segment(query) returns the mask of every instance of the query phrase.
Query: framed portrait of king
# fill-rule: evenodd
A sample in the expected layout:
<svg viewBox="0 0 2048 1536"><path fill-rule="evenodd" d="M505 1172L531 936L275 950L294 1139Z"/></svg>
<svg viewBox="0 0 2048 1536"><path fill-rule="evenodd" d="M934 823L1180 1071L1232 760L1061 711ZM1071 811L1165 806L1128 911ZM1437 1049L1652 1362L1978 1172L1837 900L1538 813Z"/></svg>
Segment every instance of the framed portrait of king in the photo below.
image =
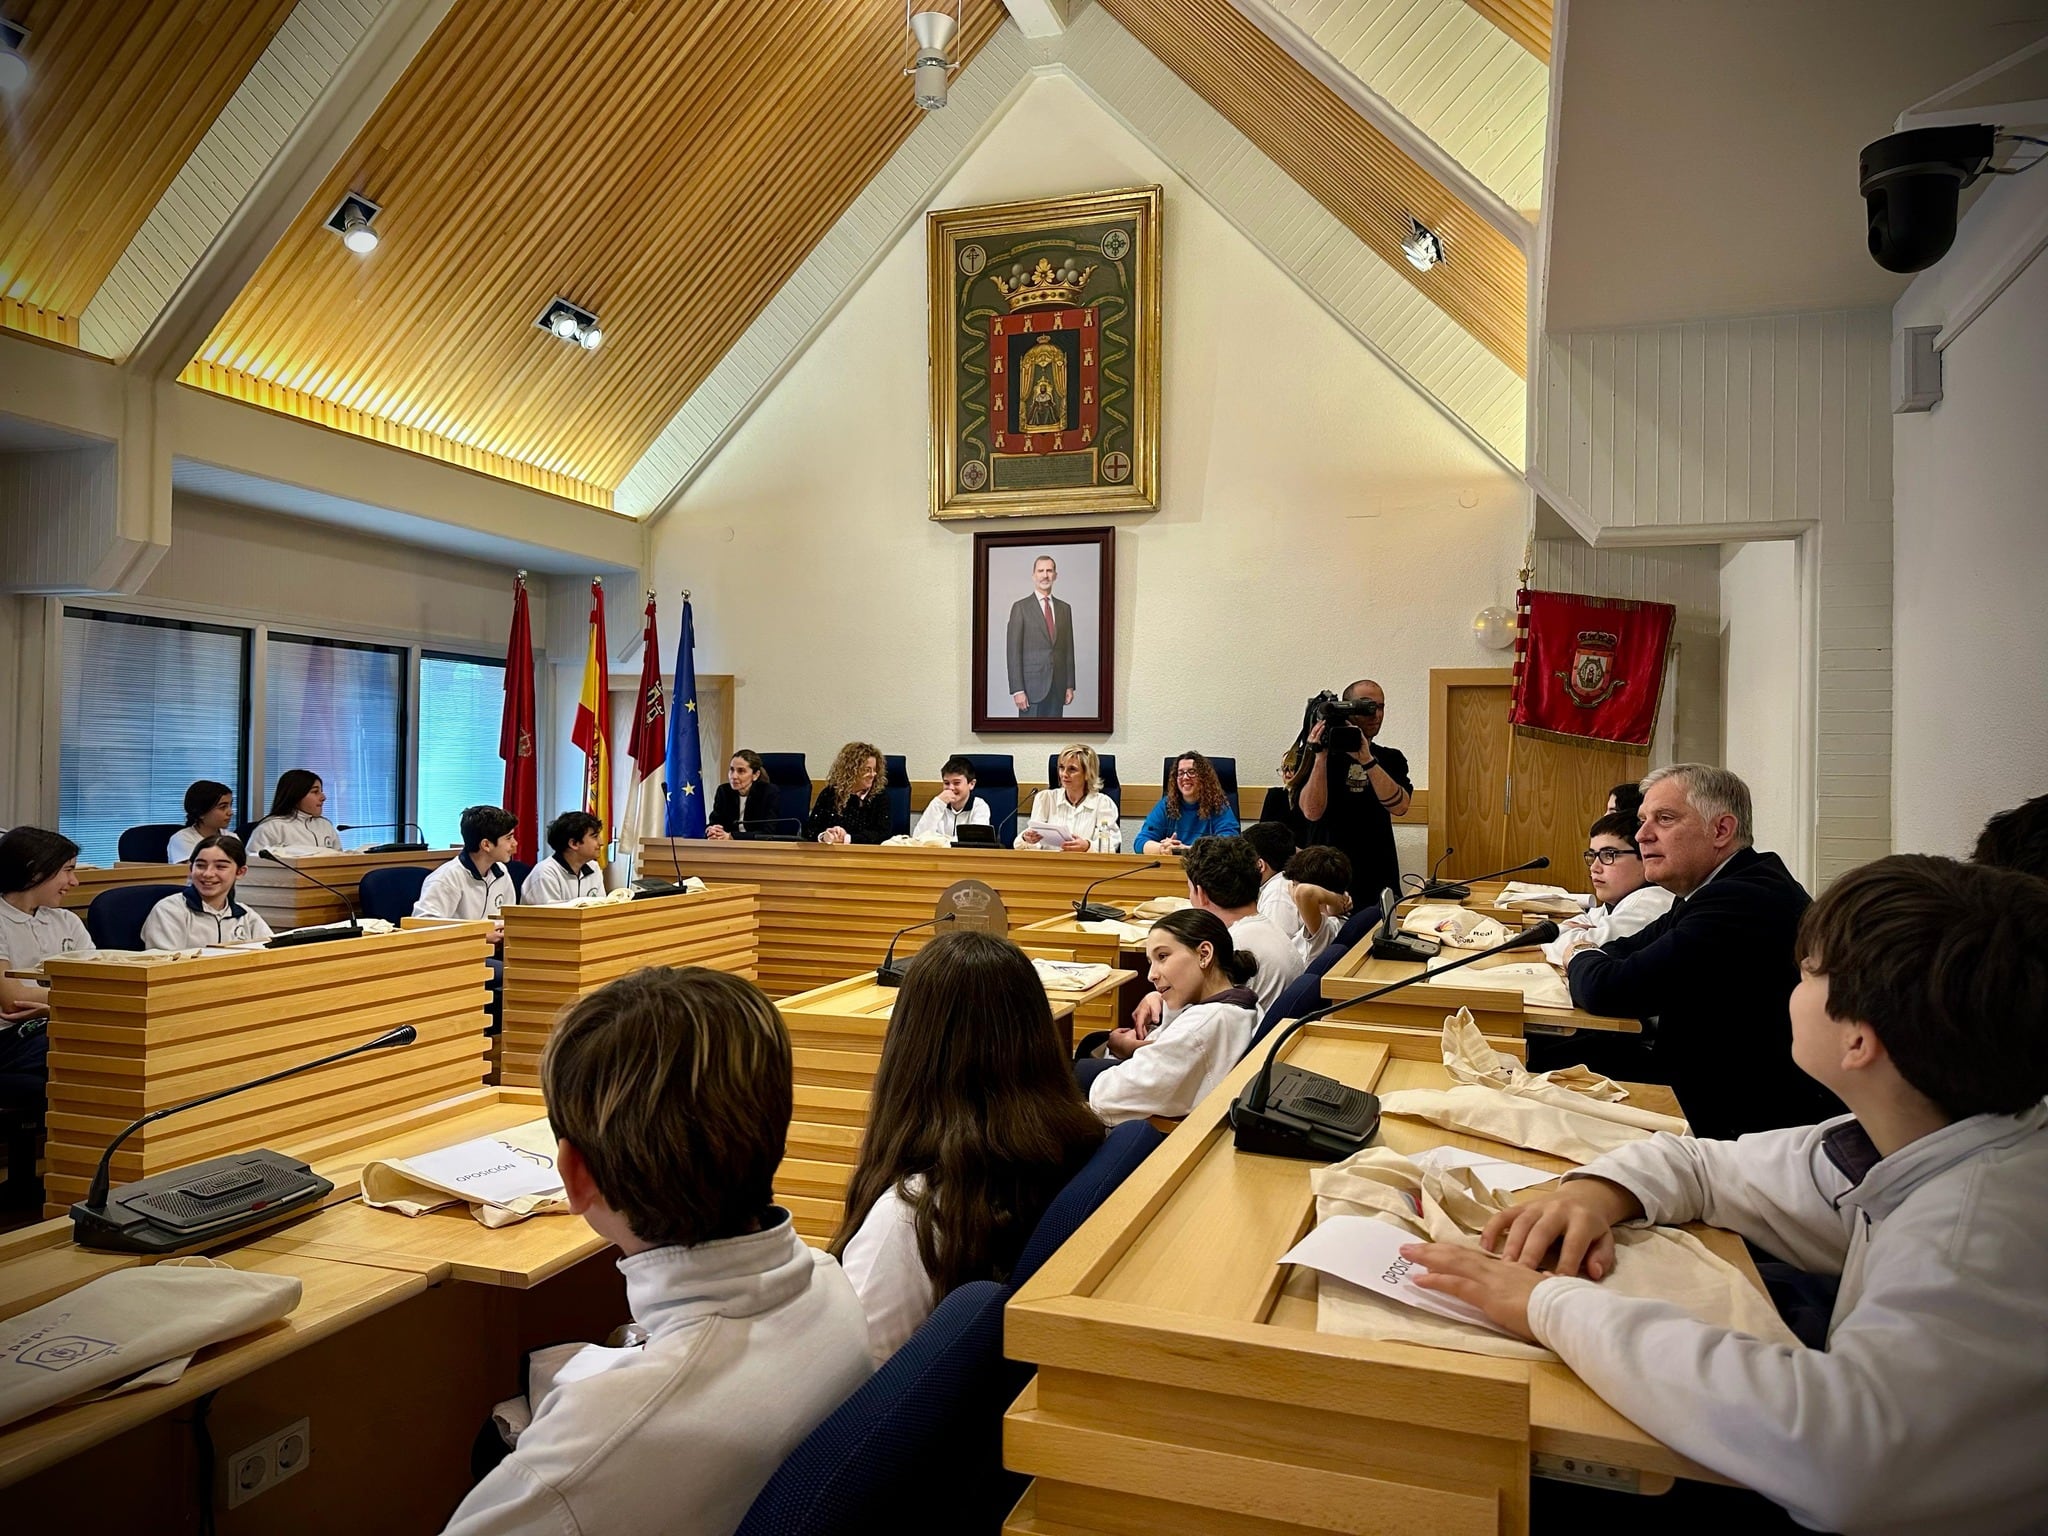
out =
<svg viewBox="0 0 2048 1536"><path fill-rule="evenodd" d="M927 216L933 452L930 514L937 519L1157 510L1160 331L1161 188L1154 186L1055 199L936 211Z"/></svg>

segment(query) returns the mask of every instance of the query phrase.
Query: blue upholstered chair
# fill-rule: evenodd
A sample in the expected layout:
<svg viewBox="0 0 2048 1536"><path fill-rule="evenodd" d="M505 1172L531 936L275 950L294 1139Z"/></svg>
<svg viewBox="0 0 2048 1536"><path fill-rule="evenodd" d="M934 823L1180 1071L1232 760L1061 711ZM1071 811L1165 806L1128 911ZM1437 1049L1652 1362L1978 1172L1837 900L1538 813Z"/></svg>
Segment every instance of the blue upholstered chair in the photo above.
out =
<svg viewBox="0 0 2048 1536"><path fill-rule="evenodd" d="M1098 762L1101 781L1100 789L1121 812L1121 785L1117 774L1115 754L1098 753ZM1058 768L1058 753L1048 756L1047 787L1057 789L1059 785Z"/></svg>
<svg viewBox="0 0 2048 1536"><path fill-rule="evenodd" d="M890 808L890 835L908 835L912 823L912 786L908 775L905 755L884 755L885 792Z"/></svg>
<svg viewBox="0 0 2048 1536"><path fill-rule="evenodd" d="M506 865L514 886L514 899L515 903L521 898L525 881L532 872L533 864L517 859L508 859Z"/></svg>
<svg viewBox="0 0 2048 1536"><path fill-rule="evenodd" d="M179 885L159 883L117 888L105 891L93 898L86 915L86 927L95 945L104 950L136 950L141 948L141 931L151 909L167 895L175 895L183 888Z"/></svg>
<svg viewBox="0 0 2048 1536"><path fill-rule="evenodd" d="M181 829L181 824L142 824L125 829L119 836L117 844L117 859L123 862L139 862L160 863L168 861L168 840Z"/></svg>
<svg viewBox="0 0 2048 1536"><path fill-rule="evenodd" d="M412 912L429 869L421 866L393 866L374 869L364 874L360 882L358 894L361 915L366 918L378 918L395 924Z"/></svg>
<svg viewBox="0 0 2048 1536"><path fill-rule="evenodd" d="M1332 941L1282 993L1262 1017L1247 1047L1248 1052L1280 1021L1296 1017L1321 1005L1326 1001L1321 992L1322 979L1380 922L1381 908L1375 906L1357 910L1346 920Z"/></svg>
<svg viewBox="0 0 2048 1536"><path fill-rule="evenodd" d="M1010 1289L995 1281L975 1281L954 1290L896 1353L798 1446L770 1479L737 1528L736 1536L825 1536L906 1527L995 1535L1028 1480L1001 1467L1002 1416L1032 1374L1030 1365L1003 1359L1003 1310Z"/></svg>
<svg viewBox="0 0 2048 1536"><path fill-rule="evenodd" d="M1164 1140L1164 1134L1145 1120L1134 1120L1113 1128L1089 1160L1045 1210L1020 1256L1010 1284L1020 1287L1082 1226L1135 1168Z"/></svg>
<svg viewBox="0 0 2048 1536"><path fill-rule="evenodd" d="M1008 847L1018 829L1013 825L1006 825L1017 811L1019 796L1014 759L1010 754L981 754L963 753L963 757L974 766L976 777L976 794L987 803L999 843Z"/></svg>
<svg viewBox="0 0 2048 1536"><path fill-rule="evenodd" d="M1236 762L1234 757L1209 756L1208 760L1215 771L1232 812L1242 820L1242 814L1239 802ZM1161 779L1162 793L1173 785L1175 768L1179 755L1164 758Z"/></svg>
<svg viewBox="0 0 2048 1536"><path fill-rule="evenodd" d="M761 753L761 758L771 783L777 788L779 800L777 815L794 824L778 829L790 833L800 832L812 802L812 781L809 777L804 753Z"/></svg>

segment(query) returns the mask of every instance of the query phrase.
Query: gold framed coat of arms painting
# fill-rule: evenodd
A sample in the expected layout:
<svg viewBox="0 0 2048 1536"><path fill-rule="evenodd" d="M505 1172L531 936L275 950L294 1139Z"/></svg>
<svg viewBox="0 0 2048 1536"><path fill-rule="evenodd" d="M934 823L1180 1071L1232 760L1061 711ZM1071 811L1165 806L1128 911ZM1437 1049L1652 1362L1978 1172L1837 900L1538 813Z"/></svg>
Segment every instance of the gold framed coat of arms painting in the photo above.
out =
<svg viewBox="0 0 2048 1536"><path fill-rule="evenodd" d="M937 211L928 216L933 454L930 513L935 519L1157 510L1160 350L1160 188L1156 186L1045 200Z"/></svg>

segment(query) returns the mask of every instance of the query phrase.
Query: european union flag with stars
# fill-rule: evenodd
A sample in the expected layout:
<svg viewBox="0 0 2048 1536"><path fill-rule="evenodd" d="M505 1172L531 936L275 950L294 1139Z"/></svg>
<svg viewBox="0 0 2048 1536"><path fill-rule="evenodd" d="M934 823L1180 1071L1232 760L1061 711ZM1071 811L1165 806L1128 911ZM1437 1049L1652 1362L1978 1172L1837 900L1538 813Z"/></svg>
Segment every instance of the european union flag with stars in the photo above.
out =
<svg viewBox="0 0 2048 1536"><path fill-rule="evenodd" d="M684 602L671 701L666 761L668 771L665 830L668 837L703 838L706 832L708 811L702 766L694 653L694 622L691 604L686 598Z"/></svg>

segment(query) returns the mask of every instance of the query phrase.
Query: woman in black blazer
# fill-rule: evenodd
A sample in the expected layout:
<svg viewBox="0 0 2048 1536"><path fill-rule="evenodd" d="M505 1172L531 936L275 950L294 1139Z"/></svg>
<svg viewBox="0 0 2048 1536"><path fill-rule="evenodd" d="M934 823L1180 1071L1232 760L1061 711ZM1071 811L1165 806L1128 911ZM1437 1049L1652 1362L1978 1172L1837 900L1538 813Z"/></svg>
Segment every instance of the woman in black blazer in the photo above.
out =
<svg viewBox="0 0 2048 1536"><path fill-rule="evenodd" d="M707 838L728 841L746 827L760 827L764 822L784 832L795 832L794 825L775 826L780 807L778 791L769 780L761 756L749 749L739 749L729 760L727 781L716 790L706 833Z"/></svg>
<svg viewBox="0 0 2048 1536"><path fill-rule="evenodd" d="M880 844L889 836L890 816L879 748L864 742L849 742L838 752L826 782L813 805L805 829L806 837L819 842Z"/></svg>

